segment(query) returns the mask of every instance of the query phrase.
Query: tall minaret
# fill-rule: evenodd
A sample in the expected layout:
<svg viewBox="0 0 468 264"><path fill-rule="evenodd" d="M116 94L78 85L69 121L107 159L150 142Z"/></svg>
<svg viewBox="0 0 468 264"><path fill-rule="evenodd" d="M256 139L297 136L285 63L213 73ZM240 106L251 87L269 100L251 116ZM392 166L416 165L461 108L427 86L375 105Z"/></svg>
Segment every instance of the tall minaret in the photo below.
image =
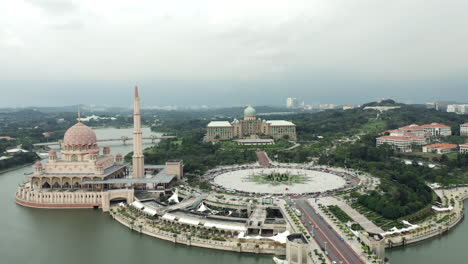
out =
<svg viewBox="0 0 468 264"><path fill-rule="evenodd" d="M134 119L133 142L133 154L132 158L133 162L133 178L144 178L144 157L142 149L142 135L141 126L140 105L140 101L138 92L138 88L139 87L135 86L134 103Z"/></svg>

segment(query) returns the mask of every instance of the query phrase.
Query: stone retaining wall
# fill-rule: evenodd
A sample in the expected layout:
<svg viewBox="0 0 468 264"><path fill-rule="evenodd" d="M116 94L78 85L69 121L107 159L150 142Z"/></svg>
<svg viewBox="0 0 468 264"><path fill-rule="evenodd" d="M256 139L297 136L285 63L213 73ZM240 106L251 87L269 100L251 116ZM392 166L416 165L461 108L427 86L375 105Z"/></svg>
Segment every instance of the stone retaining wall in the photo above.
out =
<svg viewBox="0 0 468 264"><path fill-rule="evenodd" d="M31 202L23 200L17 197L15 199L16 203L17 203L23 206L35 208L56 209L88 209L96 207L101 208L101 204L89 204L91 203L85 204L61 204L45 203Z"/></svg>

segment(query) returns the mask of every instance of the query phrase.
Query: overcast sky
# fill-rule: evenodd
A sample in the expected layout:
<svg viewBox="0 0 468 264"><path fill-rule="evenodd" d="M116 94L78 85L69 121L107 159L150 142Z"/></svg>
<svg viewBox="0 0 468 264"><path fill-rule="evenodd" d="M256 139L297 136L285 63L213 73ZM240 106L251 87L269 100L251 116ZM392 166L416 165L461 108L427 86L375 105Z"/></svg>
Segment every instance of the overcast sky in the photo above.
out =
<svg viewBox="0 0 468 264"><path fill-rule="evenodd" d="M299 97L307 103L357 103L370 101L382 97L391 97L404 102L421 102L433 100L454 100L468 102L468 1L464 0L287 0L238 0L234 1L212 0L163 1L151 0L0 0L0 106L91 104L128 105L133 85L139 84L145 105L183 105L284 104L286 96Z"/></svg>

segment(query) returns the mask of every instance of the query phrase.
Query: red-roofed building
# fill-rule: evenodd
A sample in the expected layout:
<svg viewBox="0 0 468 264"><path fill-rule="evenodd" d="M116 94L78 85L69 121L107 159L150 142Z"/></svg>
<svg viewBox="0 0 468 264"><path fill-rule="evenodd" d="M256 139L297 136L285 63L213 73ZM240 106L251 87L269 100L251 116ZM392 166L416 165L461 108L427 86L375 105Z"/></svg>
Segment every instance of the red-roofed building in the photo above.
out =
<svg viewBox="0 0 468 264"><path fill-rule="evenodd" d="M431 145L427 145L422 147L423 152L434 152L439 154L443 154L453 152L456 150L457 146L456 144L433 144Z"/></svg>
<svg viewBox="0 0 468 264"><path fill-rule="evenodd" d="M468 123L463 123L465 124L461 124L460 127L460 135L464 136L468 136Z"/></svg>
<svg viewBox="0 0 468 264"><path fill-rule="evenodd" d="M412 125L405 126L398 129L398 130L415 134L417 136L422 137L426 137L428 136L425 131L423 127L416 124L410 124Z"/></svg>
<svg viewBox="0 0 468 264"><path fill-rule="evenodd" d="M425 138L414 135L416 134L401 131L397 131L399 130L390 132L390 135L383 136L376 139L376 145L379 146L385 144L391 145L396 151L403 152L412 152L412 144L418 145L422 145L426 144Z"/></svg>
<svg viewBox="0 0 468 264"><path fill-rule="evenodd" d="M459 145L460 149L459 152L463 154L468 154L468 143L463 143L465 144L461 144Z"/></svg>
<svg viewBox="0 0 468 264"><path fill-rule="evenodd" d="M436 123L432 123L430 124L426 124L421 126L424 130L426 134L430 134L430 136L449 136L452 134L451 129L450 127L442 124Z"/></svg>
<svg viewBox="0 0 468 264"><path fill-rule="evenodd" d="M426 124L419 126L421 125L414 124L408 125L394 130L390 130L383 132L386 133L391 133L397 131L395 130L399 131L411 133L419 137L426 137L424 138L443 136L449 136L453 133L452 132L450 127L442 124L436 123L432 123L430 124Z"/></svg>

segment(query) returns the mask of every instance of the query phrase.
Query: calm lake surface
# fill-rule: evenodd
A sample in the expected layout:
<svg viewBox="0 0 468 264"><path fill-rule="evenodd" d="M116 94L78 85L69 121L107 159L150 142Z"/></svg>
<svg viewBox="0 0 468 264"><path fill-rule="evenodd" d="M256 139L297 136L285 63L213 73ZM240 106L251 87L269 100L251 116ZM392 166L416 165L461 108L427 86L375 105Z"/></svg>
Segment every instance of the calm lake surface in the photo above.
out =
<svg viewBox="0 0 468 264"><path fill-rule="evenodd" d="M189 247L160 240L133 232L112 220L108 213L103 213L99 210L86 209L76 210L52 210L27 208L15 204L14 197L18 184L25 180L24 173L32 172L32 167L26 167L0 175L0 264L114 264L126 263L209 264L229 263L244 264L269 264L273 263L271 256L262 256ZM392 263L420 263L429 264L452 263L468 263L468 252L466 248L468 233L467 221L463 221L454 231L444 236L417 245L390 251L388 255ZM98 138L114 138L122 136L131 136L132 129L103 128L105 129L95 129ZM100 146L109 145L113 154L121 153L125 155L132 150L131 140L125 145L117 142L102 142ZM150 128L143 129L144 136L150 135ZM151 146L151 140L144 141L145 147Z"/></svg>

